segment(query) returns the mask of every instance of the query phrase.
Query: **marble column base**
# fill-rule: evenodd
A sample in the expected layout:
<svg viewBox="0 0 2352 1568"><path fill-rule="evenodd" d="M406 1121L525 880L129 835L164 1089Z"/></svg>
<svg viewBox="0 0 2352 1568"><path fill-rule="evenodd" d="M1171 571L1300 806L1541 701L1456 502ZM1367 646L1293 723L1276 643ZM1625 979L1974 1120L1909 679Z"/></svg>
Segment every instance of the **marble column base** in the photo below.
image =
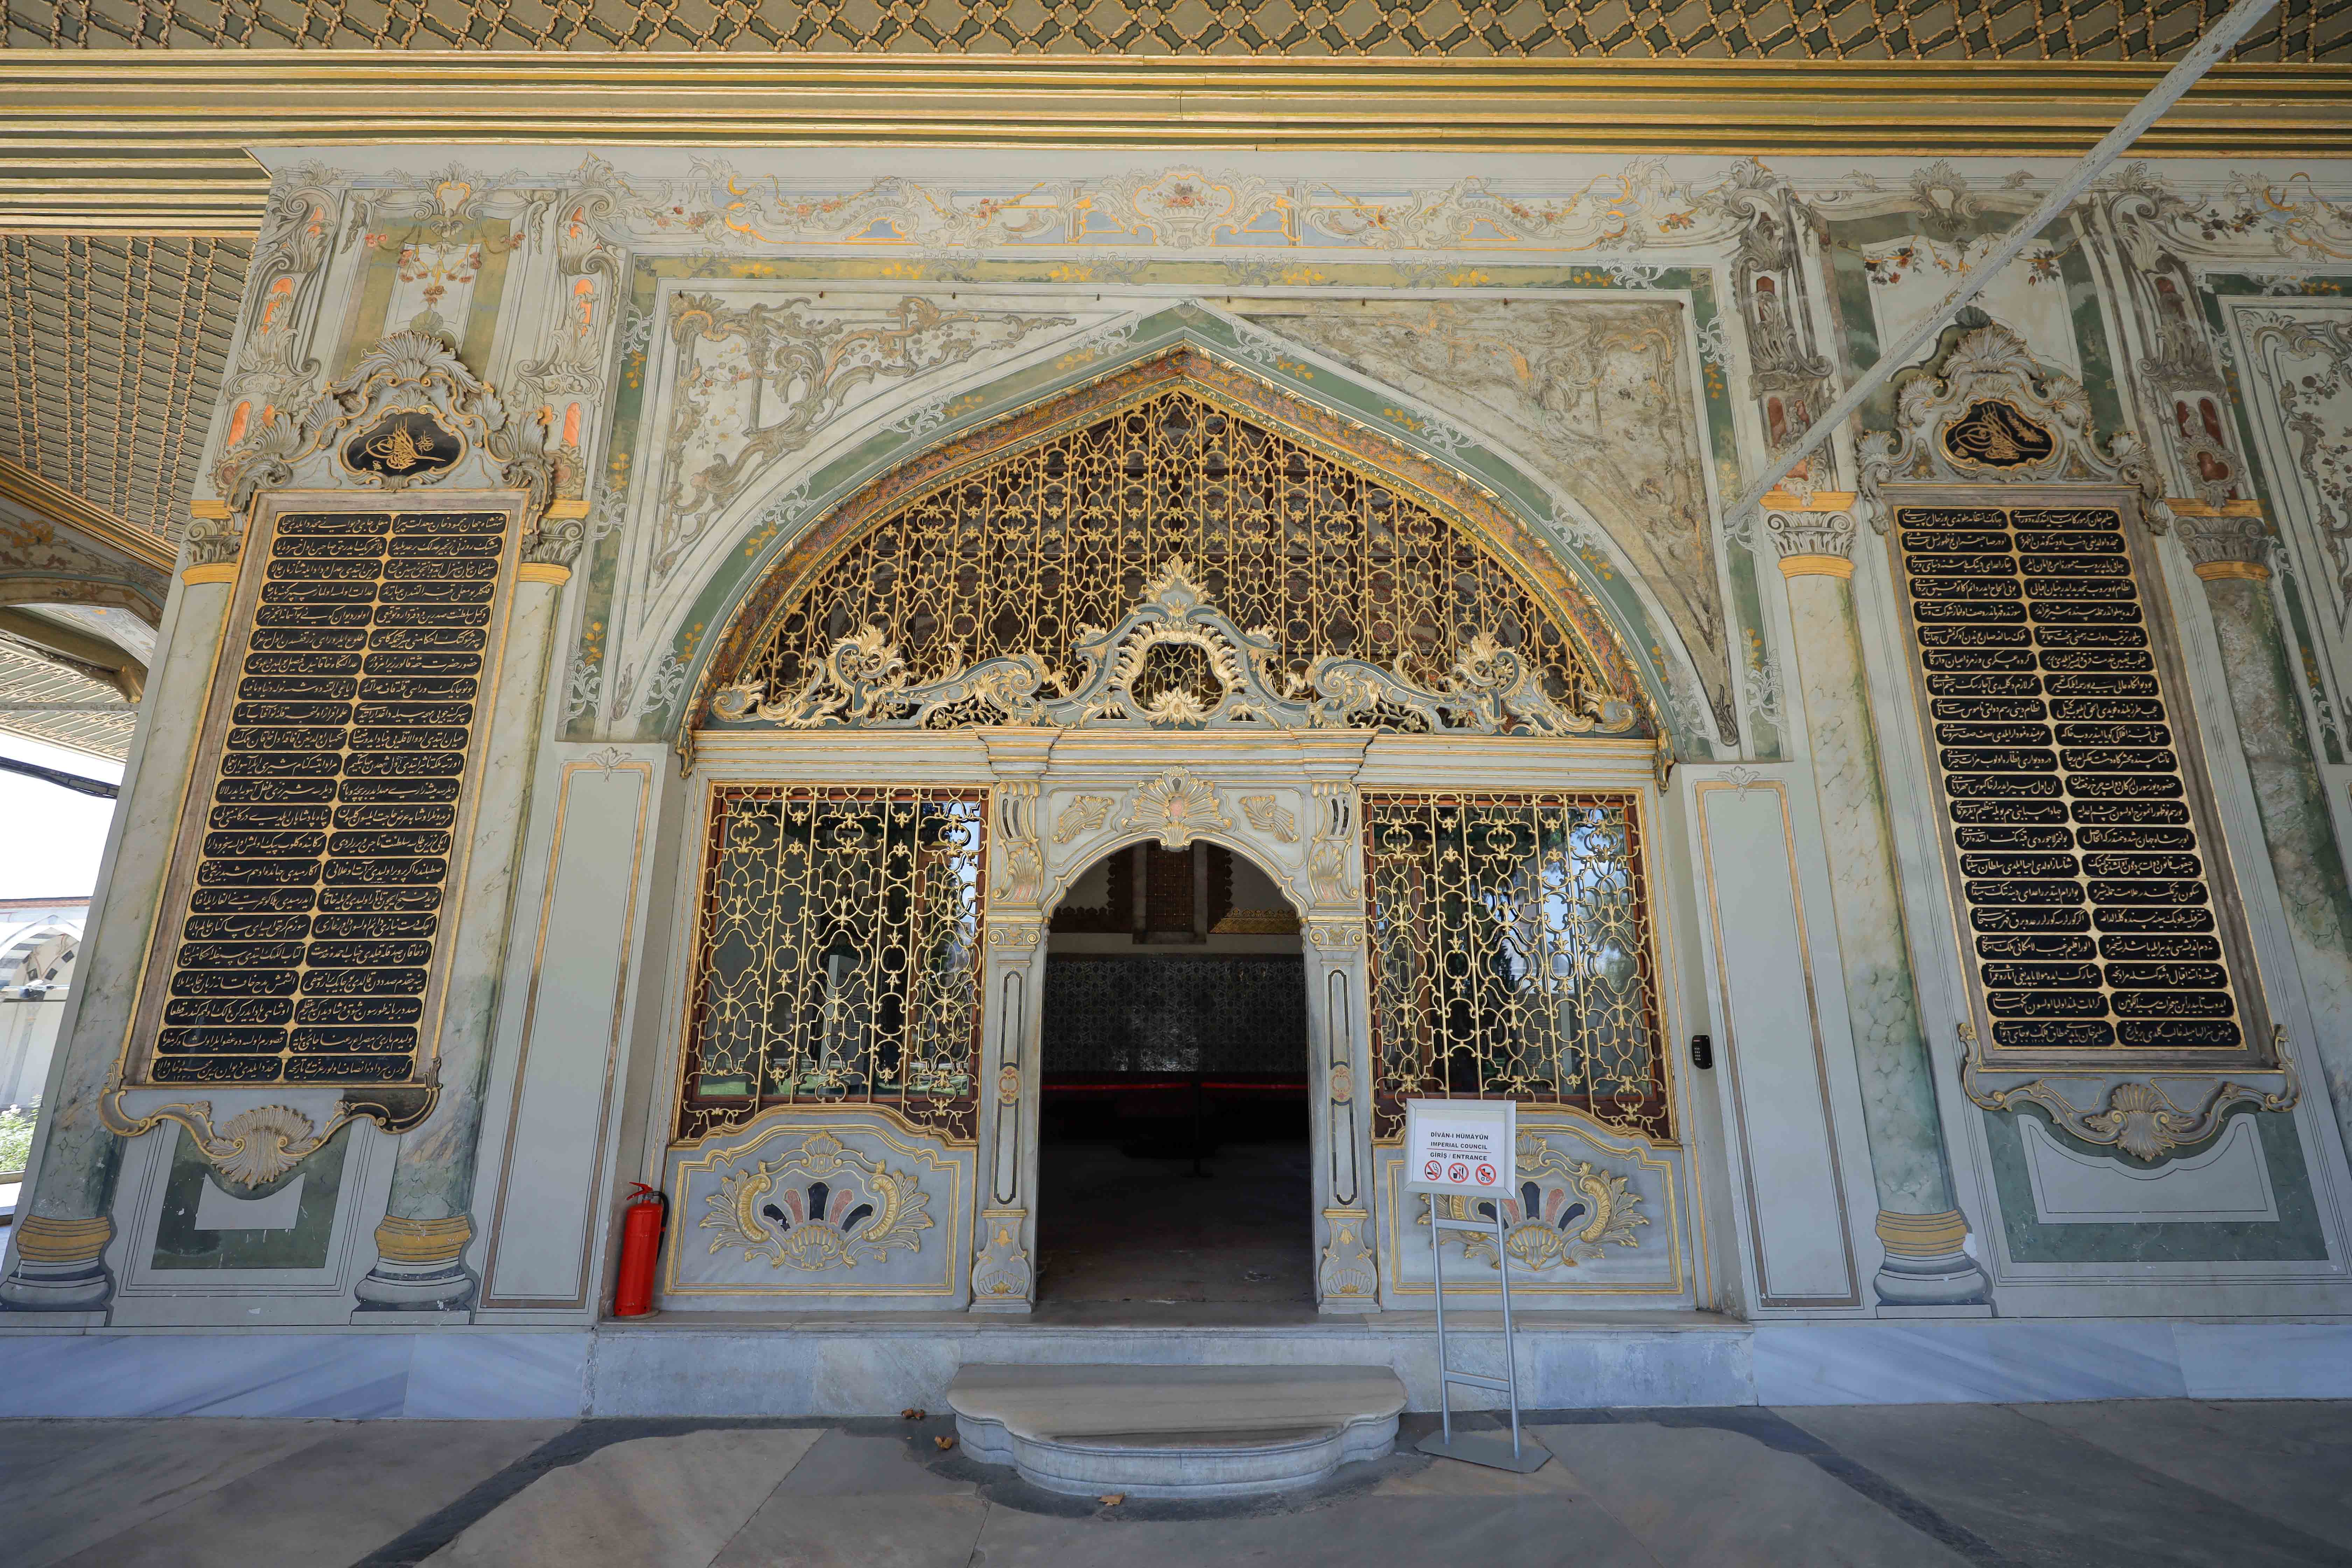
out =
<svg viewBox="0 0 2352 1568"><path fill-rule="evenodd" d="M1956 1210L1925 1216L1882 1211L1874 1227L1886 1251L1873 1284L1882 1304L1898 1308L1974 1306L1990 1302L1990 1286L1979 1265L1966 1250L1967 1222Z"/></svg>
<svg viewBox="0 0 2352 1568"><path fill-rule="evenodd" d="M103 1255L113 1234L108 1218L60 1219L35 1215L21 1219L16 1226L14 1266L5 1279L0 1279L0 1303L11 1310L39 1311L89 1311L104 1308L111 1298L113 1282L104 1265Z"/></svg>
<svg viewBox="0 0 2352 1568"><path fill-rule="evenodd" d="M382 1258L354 1287L359 1311L457 1311L472 1306L478 1281L460 1260L422 1265L396 1263Z"/></svg>
<svg viewBox="0 0 2352 1568"><path fill-rule="evenodd" d="M110 1300L113 1283L100 1258L59 1262L37 1262L19 1256L14 1268L0 1283L0 1308L16 1311L89 1312L102 1310Z"/></svg>
<svg viewBox="0 0 2352 1568"><path fill-rule="evenodd" d="M461 1215L423 1222L388 1215L375 1229L379 1260L354 1289L361 1311L446 1311L466 1310L473 1304L479 1281L465 1265L464 1255L473 1235L469 1219Z"/></svg>

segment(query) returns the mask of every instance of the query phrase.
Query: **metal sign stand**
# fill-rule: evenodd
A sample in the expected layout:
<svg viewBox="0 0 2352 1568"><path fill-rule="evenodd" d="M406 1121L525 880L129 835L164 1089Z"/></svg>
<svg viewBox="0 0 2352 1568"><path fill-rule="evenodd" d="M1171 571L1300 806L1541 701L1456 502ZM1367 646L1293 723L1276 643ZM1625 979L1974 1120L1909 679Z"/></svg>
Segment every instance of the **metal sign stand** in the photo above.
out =
<svg viewBox="0 0 2352 1568"><path fill-rule="evenodd" d="M1477 1221L1442 1217L1436 1194L1424 1194L1429 1203L1439 1359L1442 1431L1423 1438L1418 1446L1421 1452L1523 1474L1538 1470L1552 1456L1538 1443L1522 1438L1516 1371L1516 1351L1509 1301L1506 1239L1500 1203L1494 1205L1493 1235L1496 1248L1502 1309L1505 1375L1501 1377L1456 1370L1448 1356L1443 1275L1444 1231L1484 1233L1487 1227ZM1479 1433L1453 1434L1450 1403L1450 1386L1456 1383L1507 1393L1511 1420L1510 1441L1507 1449L1497 1435Z"/></svg>

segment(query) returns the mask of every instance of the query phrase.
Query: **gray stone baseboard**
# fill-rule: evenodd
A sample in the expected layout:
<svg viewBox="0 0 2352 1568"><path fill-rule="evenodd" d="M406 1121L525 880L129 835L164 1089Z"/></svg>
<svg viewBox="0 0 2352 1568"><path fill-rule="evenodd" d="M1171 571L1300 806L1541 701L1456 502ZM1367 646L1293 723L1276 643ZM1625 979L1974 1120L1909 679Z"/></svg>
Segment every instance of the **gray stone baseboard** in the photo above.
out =
<svg viewBox="0 0 2352 1568"><path fill-rule="evenodd" d="M1271 1327L1075 1328L1000 1317L707 1325L668 1317L651 1323L534 1330L460 1327L124 1332L46 1325L0 1333L0 1416L260 1416L541 1418L589 1415L890 1415L908 1406L944 1409L947 1386L967 1363L1112 1363L1140 1365L1382 1365L1403 1380L1412 1411L1436 1408L1434 1334L1420 1313ZM2230 1321L1990 1320L1744 1323L1698 1316L1661 1321L1519 1325L1521 1401L1528 1408L1775 1405L2164 1398L2352 1398L2352 1321ZM1500 1335L1475 1321L1448 1327L1461 1365L1499 1373Z"/></svg>

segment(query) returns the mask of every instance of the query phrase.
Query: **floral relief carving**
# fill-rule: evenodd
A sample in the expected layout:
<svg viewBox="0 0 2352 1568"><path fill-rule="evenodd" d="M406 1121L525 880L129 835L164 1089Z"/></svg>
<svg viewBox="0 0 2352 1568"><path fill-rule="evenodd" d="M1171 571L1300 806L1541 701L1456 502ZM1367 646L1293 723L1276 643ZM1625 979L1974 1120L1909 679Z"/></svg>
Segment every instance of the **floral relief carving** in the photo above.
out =
<svg viewBox="0 0 2352 1568"><path fill-rule="evenodd" d="M1583 687L1564 702L1552 695L1542 669L1521 650L1480 629L1461 644L1442 680L1426 686L1368 659L1324 653L1299 673L1281 675L1278 645L1269 628L1244 629L1218 610L1182 559L1172 559L1144 587L1143 598L1110 628L1085 627L1072 647L1084 673L1059 676L1033 650L986 658L933 681L915 683L898 648L873 624L836 641L799 690L772 698L757 678L719 689L711 708L721 721L766 722L798 729L840 724L925 729L958 719L1062 726L1119 724L1172 727L1256 723L1297 728L1360 726L1553 735L1630 731L1640 718L1631 702Z"/></svg>
<svg viewBox="0 0 2352 1568"><path fill-rule="evenodd" d="M1585 1161L1571 1162L1538 1137L1522 1132L1518 1145L1519 1182L1513 1196L1491 1200L1459 1194L1434 1194L1432 1199L1447 1219L1494 1221L1498 1205L1503 1227L1502 1246L1514 1266L1531 1271L1570 1268L1605 1258L1610 1246L1632 1249L1641 1244L1637 1230L1652 1222L1639 1209L1643 1198L1630 1190L1628 1177ZM1496 1241L1491 1234L1454 1231L1441 1234L1440 1241L1462 1245L1465 1259L1500 1268ZM1415 1223L1429 1225L1426 1205Z"/></svg>
<svg viewBox="0 0 2352 1568"><path fill-rule="evenodd" d="M1067 845L1081 836L1098 830L1107 820L1108 813L1117 803L1114 797L1096 795L1079 795L1067 802L1058 815L1052 837L1055 845Z"/></svg>
<svg viewBox="0 0 2352 1568"><path fill-rule="evenodd" d="M709 1194L700 1227L717 1232L709 1247L713 1254L740 1247L744 1258L812 1272L878 1260L891 1250L920 1247L919 1232L932 1227L925 1195L913 1173L887 1169L880 1162L850 1149L828 1132L808 1136L797 1152L721 1175L719 1193Z"/></svg>
<svg viewBox="0 0 2352 1568"><path fill-rule="evenodd" d="M1214 786L1189 773L1181 769L1149 780L1137 789L1131 807L1120 824L1122 829L1140 829L1154 832L1162 845L1171 848L1183 848L1198 837L1218 829L1230 831L1234 826Z"/></svg>
<svg viewBox="0 0 2352 1568"><path fill-rule="evenodd" d="M1580 301L1553 305L1518 301L1365 302L1286 305L1252 310L1253 319L1397 386L1458 422L1494 432L1590 508L1634 570L1656 593L1705 680L1709 703L1726 736L1738 732L1730 695L1731 658L1711 541L1695 398L1685 370L1688 309L1678 301Z"/></svg>
<svg viewBox="0 0 2352 1568"><path fill-rule="evenodd" d="M2292 443L2294 458L2316 529L2326 548L2332 577L2327 589L2339 622L2352 615L2352 317L2320 317L2304 310L2250 315L2242 323Z"/></svg>
<svg viewBox="0 0 2352 1568"><path fill-rule="evenodd" d="M2113 1148L2142 1163L2152 1163L2174 1150L2201 1144L2218 1134L2230 1110L2247 1103L2266 1113L2291 1110L2300 1100L2300 1078L2285 1047L2284 1026L2273 1026L2273 1047L2283 1082L2276 1091L2261 1090L2230 1079L2215 1080L2200 1100L2184 1107L2156 1081L2126 1080L2110 1086L2103 1106L2081 1107L2045 1077L1995 1091L1982 1087L1979 1051L1973 1025L1961 1025L1963 1092L1971 1102L1988 1110L2012 1111L2028 1103L2042 1109L2061 1130L2087 1143Z"/></svg>
<svg viewBox="0 0 2352 1568"><path fill-rule="evenodd" d="M665 580L726 508L774 459L803 447L871 383L912 378L1021 342L1041 330L1076 324L1071 316L1031 316L948 308L920 294L858 310L820 308L813 297L735 305L715 294L680 294L673 302L668 331L676 351L675 392L653 573Z"/></svg>
<svg viewBox="0 0 2352 1568"><path fill-rule="evenodd" d="M1275 837L1278 841L1286 844L1297 842L1298 836L1297 821L1293 813L1281 805L1277 797L1266 795L1242 796L1240 805L1252 826Z"/></svg>

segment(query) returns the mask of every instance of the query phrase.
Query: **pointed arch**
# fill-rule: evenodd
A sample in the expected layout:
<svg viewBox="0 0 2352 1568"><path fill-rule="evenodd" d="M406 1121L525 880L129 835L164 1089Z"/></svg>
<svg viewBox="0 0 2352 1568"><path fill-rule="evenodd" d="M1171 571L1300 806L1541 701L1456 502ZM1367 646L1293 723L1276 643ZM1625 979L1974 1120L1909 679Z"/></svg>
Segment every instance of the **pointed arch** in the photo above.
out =
<svg viewBox="0 0 2352 1568"><path fill-rule="evenodd" d="M737 605L710 647L679 723L682 752L730 688L778 699L813 677L834 643L874 626L915 681L931 680L993 657L1034 656L1052 675L1073 672L1069 651L1084 627L1115 625L1171 557L1218 556L1192 563L1233 620L1275 637L1276 674L1298 675L1318 654L1344 654L1432 684L1484 637L1521 654L1554 697L1609 703L1633 718L1611 729L1664 733L1654 676L1555 549L1491 491L1381 433L1292 394L1188 341L945 441L876 477L789 542Z"/></svg>

